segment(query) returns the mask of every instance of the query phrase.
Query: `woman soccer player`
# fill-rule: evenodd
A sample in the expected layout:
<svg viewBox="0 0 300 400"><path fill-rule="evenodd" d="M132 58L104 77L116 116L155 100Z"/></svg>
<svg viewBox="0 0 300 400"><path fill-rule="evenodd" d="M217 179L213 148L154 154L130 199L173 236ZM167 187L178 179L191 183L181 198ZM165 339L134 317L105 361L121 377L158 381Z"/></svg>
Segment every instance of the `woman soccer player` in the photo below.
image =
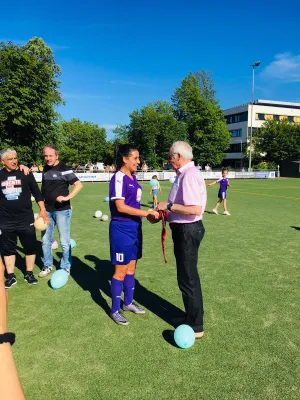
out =
<svg viewBox="0 0 300 400"><path fill-rule="evenodd" d="M121 295L124 290L124 298L123 311L130 311L136 314L145 314L144 310L136 305L133 301L135 280L134 276L137 262L142 256L142 217L146 217L150 221L159 217L159 214L155 211L147 211L141 210L140 205L142 193L142 189L134 175L140 162L138 150L127 144L119 147L117 159L117 171L113 176L110 182L110 206L111 218L109 234L111 262L115 265L115 272L111 281L112 306L111 311L111 317L118 325L128 325L128 320L120 313L121 303Z"/></svg>

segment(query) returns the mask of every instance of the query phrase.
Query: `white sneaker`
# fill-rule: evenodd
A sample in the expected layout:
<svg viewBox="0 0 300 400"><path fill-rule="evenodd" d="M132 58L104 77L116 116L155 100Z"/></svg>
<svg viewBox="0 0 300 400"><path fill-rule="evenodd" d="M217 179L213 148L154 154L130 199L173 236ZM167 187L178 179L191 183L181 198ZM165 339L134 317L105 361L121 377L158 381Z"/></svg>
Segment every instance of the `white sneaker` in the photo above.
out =
<svg viewBox="0 0 300 400"><path fill-rule="evenodd" d="M228 211L224 211L224 215L226 215L230 216L231 215Z"/></svg>
<svg viewBox="0 0 300 400"><path fill-rule="evenodd" d="M52 267L44 267L39 274L38 277L42 278L48 276L52 271Z"/></svg>
<svg viewBox="0 0 300 400"><path fill-rule="evenodd" d="M216 213L214 214L218 215L218 213L216 209L211 210L214 212L212 213Z"/></svg>

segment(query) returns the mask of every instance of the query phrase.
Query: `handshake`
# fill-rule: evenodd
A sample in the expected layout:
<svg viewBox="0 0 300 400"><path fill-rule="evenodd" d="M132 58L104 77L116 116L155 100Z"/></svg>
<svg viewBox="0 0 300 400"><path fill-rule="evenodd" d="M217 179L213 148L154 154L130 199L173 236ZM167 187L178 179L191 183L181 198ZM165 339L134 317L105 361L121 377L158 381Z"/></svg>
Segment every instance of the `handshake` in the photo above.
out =
<svg viewBox="0 0 300 400"><path fill-rule="evenodd" d="M167 214L170 213L162 206L162 207L159 205L164 205L166 203L159 203L156 209L149 209L146 217L148 221L152 224L154 224L162 220L162 219L164 215L165 219L167 218Z"/></svg>

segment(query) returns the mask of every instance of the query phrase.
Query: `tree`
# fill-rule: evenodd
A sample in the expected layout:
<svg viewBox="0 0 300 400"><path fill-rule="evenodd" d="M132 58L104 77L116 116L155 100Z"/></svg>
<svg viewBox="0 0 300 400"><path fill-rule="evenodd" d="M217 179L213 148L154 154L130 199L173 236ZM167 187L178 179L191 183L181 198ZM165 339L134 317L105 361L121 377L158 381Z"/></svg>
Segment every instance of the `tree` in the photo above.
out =
<svg viewBox="0 0 300 400"><path fill-rule="evenodd" d="M271 120L265 121L261 129L257 131L253 139L254 149L256 159L264 159L265 161L279 163L286 160L300 160L300 126L290 122L286 119L280 121Z"/></svg>
<svg viewBox="0 0 300 400"><path fill-rule="evenodd" d="M18 149L23 158L23 162L37 162L40 157L42 147L49 142L55 142L59 139L55 135L54 125L58 118L55 108L63 103L62 94L58 91L60 82L57 78L61 75L60 67L56 64L52 50L48 47L42 39L35 37L22 46L14 45L11 41L6 44L0 42L0 142L2 147L11 146ZM31 149L30 154L27 149Z"/></svg>
<svg viewBox="0 0 300 400"><path fill-rule="evenodd" d="M162 167L165 162L167 162L169 154L169 149L173 142L177 140L184 140L186 136L186 132L184 123L177 121L173 114L173 110L169 103L164 101L157 101L159 102L152 103L144 107L140 110L133 111L130 115L130 123L127 128L127 132L123 132L123 141L126 137L127 142L133 144L139 150L142 161L146 161L152 167Z"/></svg>
<svg viewBox="0 0 300 400"><path fill-rule="evenodd" d="M194 157L197 162L201 164L208 163L212 165L217 165L221 163L224 157L224 152L229 148L231 136L227 128L223 113L215 97L214 85L209 72L203 70L190 74L182 80L180 87L176 89L172 98L172 103L174 110L174 114L177 120L186 124L187 132L187 138L193 149Z"/></svg>
<svg viewBox="0 0 300 400"><path fill-rule="evenodd" d="M107 151L106 132L105 128L101 128L96 124L89 122L83 122L78 119L73 119L70 121L60 121L57 125L57 129L61 132L57 135L64 138L61 144L61 158L68 163L85 164L85 163L102 161Z"/></svg>

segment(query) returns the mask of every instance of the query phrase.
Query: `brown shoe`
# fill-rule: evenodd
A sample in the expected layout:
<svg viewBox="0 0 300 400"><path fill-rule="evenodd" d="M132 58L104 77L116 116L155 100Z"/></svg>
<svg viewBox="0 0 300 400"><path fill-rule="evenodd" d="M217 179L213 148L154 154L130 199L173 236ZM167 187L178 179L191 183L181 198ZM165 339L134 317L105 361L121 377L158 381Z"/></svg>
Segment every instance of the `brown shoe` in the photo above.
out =
<svg viewBox="0 0 300 400"><path fill-rule="evenodd" d="M195 339L197 340L198 339L202 339L204 335L204 331L200 332L195 332Z"/></svg>

